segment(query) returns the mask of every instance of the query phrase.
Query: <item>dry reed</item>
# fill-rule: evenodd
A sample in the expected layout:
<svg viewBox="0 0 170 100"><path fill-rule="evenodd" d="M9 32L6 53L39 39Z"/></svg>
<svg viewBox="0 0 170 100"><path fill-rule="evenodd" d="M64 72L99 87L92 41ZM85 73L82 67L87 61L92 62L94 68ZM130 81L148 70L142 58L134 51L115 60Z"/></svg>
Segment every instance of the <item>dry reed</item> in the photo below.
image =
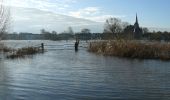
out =
<svg viewBox="0 0 170 100"><path fill-rule="evenodd" d="M170 60L170 44L166 43L150 42L143 42L143 43L139 41L135 41L119 40L115 40L113 41L105 41L91 42L89 46L89 51L92 52L105 55L114 56L125 57L132 58L149 59L155 59Z"/></svg>

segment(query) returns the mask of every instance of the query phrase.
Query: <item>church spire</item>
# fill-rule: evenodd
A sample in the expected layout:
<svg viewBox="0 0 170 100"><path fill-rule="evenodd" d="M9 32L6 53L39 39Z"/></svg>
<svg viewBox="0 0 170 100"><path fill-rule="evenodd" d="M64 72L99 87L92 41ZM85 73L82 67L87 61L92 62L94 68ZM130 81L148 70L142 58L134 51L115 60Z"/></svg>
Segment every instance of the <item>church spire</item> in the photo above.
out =
<svg viewBox="0 0 170 100"><path fill-rule="evenodd" d="M138 19L137 14L136 12L136 23L138 23Z"/></svg>
<svg viewBox="0 0 170 100"><path fill-rule="evenodd" d="M136 21L134 25L134 38L139 39L142 37L142 31L140 27L139 26L137 12L136 14Z"/></svg>
<svg viewBox="0 0 170 100"><path fill-rule="evenodd" d="M139 28L138 17L137 16L137 12L136 14L136 21L134 25L134 27Z"/></svg>

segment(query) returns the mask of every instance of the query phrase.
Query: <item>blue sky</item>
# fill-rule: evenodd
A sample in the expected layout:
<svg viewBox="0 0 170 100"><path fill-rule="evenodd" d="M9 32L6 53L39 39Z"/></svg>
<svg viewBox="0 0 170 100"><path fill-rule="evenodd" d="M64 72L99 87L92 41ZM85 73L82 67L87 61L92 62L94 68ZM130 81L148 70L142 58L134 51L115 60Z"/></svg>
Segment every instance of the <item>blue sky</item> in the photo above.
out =
<svg viewBox="0 0 170 100"><path fill-rule="evenodd" d="M120 19L133 23L135 14L137 11L139 19L139 20L142 25L147 26L164 27L169 27L170 25L170 21L168 20L170 17L170 12L169 14L170 9L169 4L170 4L170 0L81 0L75 5L73 5L74 9L84 8L89 6L92 7L98 7L102 10L104 14L113 15L117 15L121 16L124 15L124 17Z"/></svg>
<svg viewBox="0 0 170 100"><path fill-rule="evenodd" d="M54 18L54 19L61 19L60 17L62 17L62 19L63 20L56 20L56 22L54 25L54 20L51 23L55 26L61 22L63 27L53 29L54 30L61 32L67 29L67 27L72 26L76 31L80 31L81 29L82 28L91 27L91 30L95 32L99 32L103 30L98 28L102 28L104 23L107 18L113 17L117 17L131 24L134 24L136 12L138 15L140 26L144 27L155 28L161 28L169 31L170 27L170 12L169 14L170 9L169 4L170 4L170 0L10 0L10 4L9 2L7 3L11 5L14 22L14 23L18 25L14 25L12 26L17 26L17 30L15 29L16 27L12 30L17 31L25 31L23 30L19 30L19 25L22 25L17 23L24 23L33 22L30 27L37 26L42 26L38 28L46 28L51 30L53 30L49 28L51 26L49 21L49 26L41 23L33 23L36 21L42 19L41 16L46 16L46 19L50 19ZM36 19L31 16L33 16L38 13L36 12L45 12ZM69 22L73 24L68 24L68 18L69 16L70 18L69 19L73 18L73 20ZM80 23L78 28L77 23L76 25L74 24L78 22L82 22ZM96 23L93 26L95 27L92 27L92 22ZM54 14L58 16L55 18L54 17ZM28 9L33 9L29 12ZM51 15L53 14L53 16L48 16Z"/></svg>

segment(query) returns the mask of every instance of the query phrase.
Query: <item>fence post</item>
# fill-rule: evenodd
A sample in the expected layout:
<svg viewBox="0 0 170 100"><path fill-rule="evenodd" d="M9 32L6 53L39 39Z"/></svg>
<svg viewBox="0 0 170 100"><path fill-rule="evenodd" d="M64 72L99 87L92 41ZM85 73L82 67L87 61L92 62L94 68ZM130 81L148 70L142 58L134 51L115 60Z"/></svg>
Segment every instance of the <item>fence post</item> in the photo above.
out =
<svg viewBox="0 0 170 100"><path fill-rule="evenodd" d="M41 46L43 52L44 50L44 43L41 43Z"/></svg>
<svg viewBox="0 0 170 100"><path fill-rule="evenodd" d="M76 53L78 50L79 43L79 39L77 38L76 37L75 48Z"/></svg>

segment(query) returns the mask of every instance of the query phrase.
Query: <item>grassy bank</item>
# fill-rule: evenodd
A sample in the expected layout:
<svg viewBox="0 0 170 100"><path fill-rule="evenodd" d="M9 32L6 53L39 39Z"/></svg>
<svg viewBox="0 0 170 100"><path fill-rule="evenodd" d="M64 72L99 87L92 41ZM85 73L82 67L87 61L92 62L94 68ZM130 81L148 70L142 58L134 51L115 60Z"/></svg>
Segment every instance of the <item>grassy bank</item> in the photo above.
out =
<svg viewBox="0 0 170 100"><path fill-rule="evenodd" d="M170 60L170 44L166 43L152 42L146 42L142 43L138 41L130 41L120 40L117 40L113 41L103 41L91 42L89 45L89 49L87 49L91 52L95 52L94 53L106 55L113 56L125 57L132 58L149 59L155 59Z"/></svg>

